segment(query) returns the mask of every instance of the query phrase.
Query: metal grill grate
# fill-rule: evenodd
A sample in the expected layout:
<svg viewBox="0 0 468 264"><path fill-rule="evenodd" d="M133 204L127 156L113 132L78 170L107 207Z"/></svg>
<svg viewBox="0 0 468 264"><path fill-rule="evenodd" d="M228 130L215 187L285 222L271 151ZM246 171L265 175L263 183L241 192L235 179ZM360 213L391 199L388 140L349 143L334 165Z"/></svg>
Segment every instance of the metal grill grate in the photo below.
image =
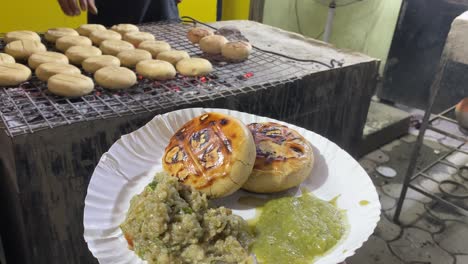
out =
<svg viewBox="0 0 468 264"><path fill-rule="evenodd" d="M238 94L259 89L265 89L269 86L292 81L304 75L306 71L299 62L254 49L249 60L239 63L227 63L215 57L208 58L213 63L214 71L208 76L196 78L177 75L176 79L162 82L149 80L139 76L138 84L130 89L118 91L110 91L96 85L94 92L89 95L73 99L69 99L53 95L48 92L46 83L41 81L34 76L31 80L16 87L0 87L0 116L3 122L0 126L4 128L10 136L18 135L77 122L135 114L143 112L160 110L185 104L195 103ZM175 22L145 24L140 26L141 31L152 32L157 39L167 41L174 49L185 50L192 56L205 57L198 47L189 42L186 38L186 33L191 26ZM0 48L3 48L3 43L0 43ZM53 46L48 48L53 51ZM318 68L324 67L317 64Z"/></svg>

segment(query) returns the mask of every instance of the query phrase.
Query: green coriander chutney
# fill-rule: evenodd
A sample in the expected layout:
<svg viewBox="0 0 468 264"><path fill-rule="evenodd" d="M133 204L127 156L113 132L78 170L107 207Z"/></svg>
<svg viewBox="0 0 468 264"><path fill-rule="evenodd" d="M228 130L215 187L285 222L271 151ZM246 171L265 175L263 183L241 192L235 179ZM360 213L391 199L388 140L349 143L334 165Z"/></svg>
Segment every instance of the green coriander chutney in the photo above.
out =
<svg viewBox="0 0 468 264"><path fill-rule="evenodd" d="M322 255L335 246L340 239L342 238L346 231L345 215L330 202L323 201L315 197L309 193L303 193L302 197L285 197L269 201L265 204L261 210L261 214L255 226L256 239L252 249L256 256L259 263L266 264L284 264L282 263L294 264L311 263L315 257Z"/></svg>

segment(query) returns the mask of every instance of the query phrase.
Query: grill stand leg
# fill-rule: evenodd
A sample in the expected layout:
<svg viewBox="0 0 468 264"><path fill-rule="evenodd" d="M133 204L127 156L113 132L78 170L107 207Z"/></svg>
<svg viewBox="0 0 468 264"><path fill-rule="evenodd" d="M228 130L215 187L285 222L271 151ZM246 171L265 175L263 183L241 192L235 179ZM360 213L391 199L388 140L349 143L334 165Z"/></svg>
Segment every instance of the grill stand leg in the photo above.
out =
<svg viewBox="0 0 468 264"><path fill-rule="evenodd" d="M400 223L400 218L401 212L403 205L411 180L416 168L417 162L424 139L425 134L429 124L429 120L431 115L432 108L440 88L440 84L442 77L444 74L447 62L447 56L443 54L440 62L438 71L432 84L430 90L430 94L429 103L426 109L418 135L417 140L412 152L409 165L407 169L402 188L393 219L395 223Z"/></svg>

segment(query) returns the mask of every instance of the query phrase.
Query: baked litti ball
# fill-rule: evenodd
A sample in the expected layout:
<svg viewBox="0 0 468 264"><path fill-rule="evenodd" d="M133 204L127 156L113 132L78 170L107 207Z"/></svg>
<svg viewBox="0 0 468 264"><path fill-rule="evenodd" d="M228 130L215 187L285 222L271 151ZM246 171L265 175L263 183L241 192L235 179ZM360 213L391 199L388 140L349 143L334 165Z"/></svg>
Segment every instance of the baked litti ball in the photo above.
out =
<svg viewBox="0 0 468 264"><path fill-rule="evenodd" d="M124 89L129 88L135 84L136 84L137 80L136 74L132 71L127 68L123 67L112 66L108 66L97 70L94 74L94 78L96 82L103 87L109 89Z"/></svg>
<svg viewBox="0 0 468 264"><path fill-rule="evenodd" d="M0 86L10 86L17 85L30 79L32 74L30 69L27 67L21 64L15 63L6 63L4 64L0 64Z"/></svg>
<svg viewBox="0 0 468 264"><path fill-rule="evenodd" d="M28 60L28 64L30 68L35 69L44 63L53 62L59 63L68 64L69 62L68 58L63 54L61 53L48 51L44 51L42 52L38 52L31 55Z"/></svg>
<svg viewBox="0 0 468 264"><path fill-rule="evenodd" d="M158 60L163 60L175 65L181 60L186 58L190 58L190 55L185 51L175 50L171 50L169 51L165 51L158 54L157 57Z"/></svg>
<svg viewBox="0 0 468 264"><path fill-rule="evenodd" d="M11 55L4 53L0 53L0 64L9 63L15 63L15 59Z"/></svg>
<svg viewBox="0 0 468 264"><path fill-rule="evenodd" d="M173 79L176 75L176 70L172 64L166 61L158 60L146 60L139 62L136 66L136 72L146 78L157 80L164 80Z"/></svg>
<svg viewBox="0 0 468 264"><path fill-rule="evenodd" d="M141 42L138 46L138 48L141 49L145 50L151 53L153 58L156 58L158 54L165 51L169 51L171 50L171 46L166 42L164 41L148 40Z"/></svg>
<svg viewBox="0 0 468 264"><path fill-rule="evenodd" d="M4 41L7 43L18 40L23 40L27 39L36 41L41 42L41 38L40 37L36 32L25 30L20 30L16 31L12 31L5 34Z"/></svg>
<svg viewBox="0 0 468 264"><path fill-rule="evenodd" d="M122 40L106 40L102 41L99 47L104 55L111 55L115 56L119 53L123 51L130 50L135 50L134 46L130 43Z"/></svg>
<svg viewBox="0 0 468 264"><path fill-rule="evenodd" d="M183 75L188 76L194 77L197 76L203 76L209 74L213 69L212 64L208 60L201 58L187 58L179 61L176 65L176 67L177 71Z"/></svg>
<svg viewBox="0 0 468 264"><path fill-rule="evenodd" d="M102 25L98 24L83 24L76 29L77 31L80 35L88 37L93 31L100 30L106 30L106 27Z"/></svg>
<svg viewBox="0 0 468 264"><path fill-rule="evenodd" d="M5 52L13 57L17 60L20 61L24 61L28 59L33 53L46 51L46 46L41 43L34 40L25 39L23 40L19 40L13 41L9 43L5 46Z"/></svg>
<svg viewBox="0 0 468 264"><path fill-rule="evenodd" d="M72 65L68 64L53 62L47 62L49 63L45 63L41 64L36 68L35 73L38 78L43 81L48 81L48 79L54 75L62 73L73 74L81 74L81 73L80 69Z"/></svg>
<svg viewBox="0 0 468 264"><path fill-rule="evenodd" d="M228 42L228 41L224 36L218 35L213 35L211 36L207 36L201 39L199 43L200 49L204 52L208 54L220 54L222 49L222 46Z"/></svg>
<svg viewBox="0 0 468 264"><path fill-rule="evenodd" d="M123 51L117 54L117 56L120 60L122 66L133 68L141 61L148 60L152 59L151 53L147 52L149 51L138 49L133 50Z"/></svg>
<svg viewBox="0 0 468 264"><path fill-rule="evenodd" d="M214 35L213 31L210 30L205 28L195 27L194 27L187 32L187 37L193 44L197 44L203 37Z"/></svg>
<svg viewBox="0 0 468 264"><path fill-rule="evenodd" d="M45 38L48 42L55 43L56 40L64 36L77 36L79 35L77 31L75 29L69 28L59 27L61 28L52 28L48 30L45 34Z"/></svg>
<svg viewBox="0 0 468 264"><path fill-rule="evenodd" d="M207 194L211 198L223 197L233 193L243 185L251 173L255 159L255 146L252 135L246 126L236 118L219 113L206 113L191 120L184 125L174 134L165 150L162 161L164 170L173 177L177 177L179 181Z"/></svg>
<svg viewBox="0 0 468 264"><path fill-rule="evenodd" d="M63 52L64 52L69 48L73 46L92 46L92 41L88 38L84 36L65 36L56 40L55 45L57 49Z"/></svg>
<svg viewBox="0 0 468 264"><path fill-rule="evenodd" d="M116 24L118 25L113 25L111 28L111 30L115 31L123 35L124 34L130 32L139 31L139 29L136 25L130 24Z"/></svg>
<svg viewBox="0 0 468 264"><path fill-rule="evenodd" d="M132 44L136 47L138 47L139 44L144 41L151 40L155 40L155 36L150 33L146 32L132 31L134 32L128 32L123 35L123 40L124 40Z"/></svg>
<svg viewBox="0 0 468 264"><path fill-rule="evenodd" d="M104 67L111 66L120 66L120 61L117 57L109 55L100 55L98 56L90 57L86 59L82 62L82 66L85 71L91 73L93 73L100 69Z"/></svg>
<svg viewBox="0 0 468 264"><path fill-rule="evenodd" d="M57 74L49 78L47 83L48 85L48 91L54 94L59 96L70 97L78 97L83 96L92 92L94 88L94 84L91 78L88 77L81 74L67 74L61 73L63 74Z"/></svg>
<svg viewBox="0 0 468 264"><path fill-rule="evenodd" d="M68 49L65 53L71 63L77 65L81 65L84 60L90 57L98 56L102 54L101 50L93 46L73 46Z"/></svg>
<svg viewBox="0 0 468 264"><path fill-rule="evenodd" d="M90 33L89 37L96 46L99 46L103 41L108 40L121 40L122 38L121 34L120 34L117 32L110 30L97 30Z"/></svg>
<svg viewBox="0 0 468 264"><path fill-rule="evenodd" d="M294 130L282 125L270 122L265 123L257 123L249 124L248 127L253 135L256 146L256 158L254 167L252 173L242 188L252 192L263 193L270 193L283 191L293 187L297 186L310 176L313 168L314 160L313 150L309 142L301 135Z"/></svg>
<svg viewBox="0 0 468 264"><path fill-rule="evenodd" d="M229 42L222 46L222 56L227 59L233 61L242 61L248 59L252 51L252 47L250 43L242 41L236 41L232 42Z"/></svg>

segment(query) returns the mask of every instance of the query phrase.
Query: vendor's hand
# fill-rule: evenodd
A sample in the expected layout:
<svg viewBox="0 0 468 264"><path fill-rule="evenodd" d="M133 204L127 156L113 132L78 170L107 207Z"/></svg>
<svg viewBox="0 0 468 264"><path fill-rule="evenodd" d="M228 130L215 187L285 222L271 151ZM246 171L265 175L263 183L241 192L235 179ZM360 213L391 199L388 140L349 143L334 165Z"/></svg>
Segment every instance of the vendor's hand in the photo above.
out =
<svg viewBox="0 0 468 264"><path fill-rule="evenodd" d="M58 0L59 3L62 10L66 15L71 16L75 16L80 15L81 12L88 11L93 14L97 14L97 9L95 5L95 0Z"/></svg>

